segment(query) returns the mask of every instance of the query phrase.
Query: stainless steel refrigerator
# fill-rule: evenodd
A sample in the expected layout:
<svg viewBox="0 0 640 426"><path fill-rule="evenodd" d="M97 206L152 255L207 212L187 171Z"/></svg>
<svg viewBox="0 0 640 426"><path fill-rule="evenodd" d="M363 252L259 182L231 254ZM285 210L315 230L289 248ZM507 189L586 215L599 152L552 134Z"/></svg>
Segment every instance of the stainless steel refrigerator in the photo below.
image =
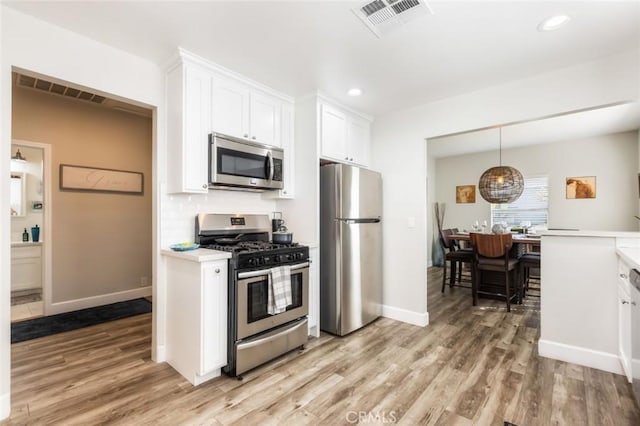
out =
<svg viewBox="0 0 640 426"><path fill-rule="evenodd" d="M320 328L327 332L341 336L358 329L381 316L382 287L382 191L380 174L370 170L342 164L333 164L320 167Z"/></svg>

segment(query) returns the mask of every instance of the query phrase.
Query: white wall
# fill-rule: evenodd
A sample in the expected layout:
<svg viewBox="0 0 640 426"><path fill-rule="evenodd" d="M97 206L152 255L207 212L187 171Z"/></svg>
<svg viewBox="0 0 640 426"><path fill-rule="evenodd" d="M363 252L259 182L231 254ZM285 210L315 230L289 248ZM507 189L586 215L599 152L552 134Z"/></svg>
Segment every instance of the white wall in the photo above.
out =
<svg viewBox="0 0 640 426"><path fill-rule="evenodd" d="M85 87L122 99L148 106L157 106L161 114L154 119L154 164L164 163L164 119L163 115L164 79L162 70L152 63L87 38L17 12L2 5L0 9L0 91L2 102L0 110L0 175L8 176L10 164L11 124L11 76L12 66ZM0 299L0 419L9 415L10 377L10 295L10 246L9 213L0 215ZM0 183L1 195L1 211L8 212L8 179L1 179ZM157 171L154 167L154 199L157 189ZM158 315L154 304L154 327ZM154 248L153 252L157 258L158 251ZM154 230L158 228L154 217ZM154 340L154 345L162 343Z"/></svg>
<svg viewBox="0 0 640 426"><path fill-rule="evenodd" d="M267 213L276 210L276 201L262 199L261 194L226 191L211 191L205 195L166 195L166 146L165 75L164 70L154 63L21 13L1 5L0 10L0 93L3 97L0 115L0 173L8 176L10 164L11 120L11 72L14 67L21 71L40 74L49 80L86 88L93 92L138 105L154 108L153 127L153 169L152 173L153 211L152 225L153 229L153 296L154 300L152 358L158 361L164 361L164 345L165 279L159 249L177 241L193 240L195 214L201 212L228 212ZM9 415L10 377L10 236L9 213L0 217L0 419ZM0 180L2 211L9 212L9 179Z"/></svg>
<svg viewBox="0 0 640 426"><path fill-rule="evenodd" d="M637 230L637 220L633 217L637 212L638 189L637 185L638 151L637 132L627 132L576 140L502 150L503 164L516 167L525 177L543 175L549 176L549 227L562 228L577 228L583 230L631 231ZM479 177L485 170L497 164L498 151L492 151L436 159L436 188L434 201L446 203L445 227L469 228L474 220L491 222L490 204L483 199L476 187L476 204L457 204L455 198L455 185L477 185ZM597 194L595 199L566 199L565 179L571 176L596 176L596 188Z"/></svg>
<svg viewBox="0 0 640 426"><path fill-rule="evenodd" d="M8 417L10 413L10 272L10 217L6 215L0 215L0 419ZM4 48L0 40L0 175L6 176L10 169L10 122L7 118L7 114L1 114L5 111L10 111L11 101L7 94L10 90L11 78L11 73L5 71ZM8 212L10 208L10 184L9 179L0 179L0 211ZM0 6L0 35L4 34L4 8Z"/></svg>
<svg viewBox="0 0 640 426"><path fill-rule="evenodd" d="M386 225L384 229L384 299L386 304L398 309L408 311L417 317L427 318L426 281L426 270L428 262L428 246L431 240L431 205L427 211L427 189L425 181L427 173L426 138L503 123L530 119L567 111L639 98L639 51L632 51L525 79L400 111L376 118L373 124L373 167L383 173ZM410 217L417 218L416 229L408 229L407 222ZM429 172L429 181L436 177Z"/></svg>

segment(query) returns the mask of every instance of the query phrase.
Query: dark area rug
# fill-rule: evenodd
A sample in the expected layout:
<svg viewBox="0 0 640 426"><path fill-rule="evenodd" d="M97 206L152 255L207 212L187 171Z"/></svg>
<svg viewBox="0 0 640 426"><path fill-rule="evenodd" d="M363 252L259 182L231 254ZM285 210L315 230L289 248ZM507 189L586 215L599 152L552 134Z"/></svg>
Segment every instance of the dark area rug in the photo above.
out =
<svg viewBox="0 0 640 426"><path fill-rule="evenodd" d="M121 302L65 313L11 323L11 343L17 343L41 337L73 330L140 314L152 312L152 303L148 300L143 298Z"/></svg>

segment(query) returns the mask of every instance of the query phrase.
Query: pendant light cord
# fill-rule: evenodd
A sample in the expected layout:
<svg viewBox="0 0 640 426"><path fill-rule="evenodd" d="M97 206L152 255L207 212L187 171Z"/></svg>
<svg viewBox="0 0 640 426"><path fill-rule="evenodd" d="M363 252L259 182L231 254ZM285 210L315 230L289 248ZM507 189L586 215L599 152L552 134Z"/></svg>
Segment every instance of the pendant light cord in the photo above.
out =
<svg viewBox="0 0 640 426"><path fill-rule="evenodd" d="M499 130L499 162L500 168L502 165L502 154L501 150L502 138L502 127L500 127Z"/></svg>

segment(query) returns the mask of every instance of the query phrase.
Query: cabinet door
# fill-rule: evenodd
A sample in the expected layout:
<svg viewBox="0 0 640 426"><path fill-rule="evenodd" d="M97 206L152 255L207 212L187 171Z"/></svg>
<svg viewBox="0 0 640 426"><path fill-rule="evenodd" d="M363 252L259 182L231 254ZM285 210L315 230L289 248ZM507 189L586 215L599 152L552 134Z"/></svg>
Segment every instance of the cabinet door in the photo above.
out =
<svg viewBox="0 0 640 426"><path fill-rule="evenodd" d="M249 138L249 91L247 87L237 82L218 77L214 77L213 81L212 100L212 129L217 132L238 137Z"/></svg>
<svg viewBox="0 0 640 426"><path fill-rule="evenodd" d="M619 344L618 355L625 374L630 382L632 381L631 370L631 331L630 327L631 323L631 302L630 295L626 293L622 285L618 284L618 346Z"/></svg>
<svg viewBox="0 0 640 426"><path fill-rule="evenodd" d="M22 290L38 288L42 288L42 265L40 257L33 257L29 258L22 258L12 259L11 264L11 290Z"/></svg>
<svg viewBox="0 0 640 426"><path fill-rule="evenodd" d="M249 120L250 124L249 137L258 142L270 145L281 146L280 135L280 125L281 103L279 100L257 92L250 93L250 111Z"/></svg>
<svg viewBox="0 0 640 426"><path fill-rule="evenodd" d="M227 364L227 260L207 263L202 266L201 314L201 340L200 375L206 374Z"/></svg>
<svg viewBox="0 0 640 426"><path fill-rule="evenodd" d="M348 119L347 128L347 152L349 159L348 161L363 165L369 165L370 126L370 122L359 118L353 117Z"/></svg>
<svg viewBox="0 0 640 426"><path fill-rule="evenodd" d="M321 132L320 138L321 146L321 156L327 157L343 161L348 161L348 157L346 154L347 120L346 115L339 110L325 104L321 104L321 122L320 126Z"/></svg>
<svg viewBox="0 0 640 426"><path fill-rule="evenodd" d="M183 157L182 172L183 183L182 188L185 192L199 192L206 193L208 189L208 134L210 130L211 90L211 76L205 71L193 66L186 66L185 71L184 92L184 114L182 118L184 123L182 153Z"/></svg>

